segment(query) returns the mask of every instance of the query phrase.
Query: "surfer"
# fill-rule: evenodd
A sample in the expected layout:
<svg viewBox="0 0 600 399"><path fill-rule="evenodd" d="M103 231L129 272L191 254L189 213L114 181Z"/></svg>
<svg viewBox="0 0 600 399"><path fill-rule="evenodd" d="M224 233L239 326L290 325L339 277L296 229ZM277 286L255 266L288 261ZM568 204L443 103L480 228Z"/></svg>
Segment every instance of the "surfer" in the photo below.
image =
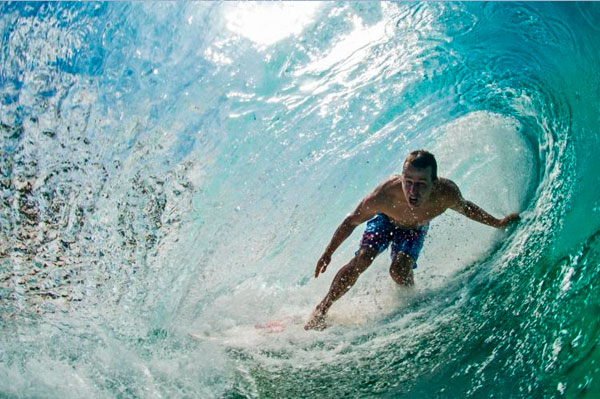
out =
<svg viewBox="0 0 600 399"><path fill-rule="evenodd" d="M457 185L450 180L437 176L437 164L434 155L424 149L411 152L404 162L401 175L392 176L378 186L360 202L357 208L347 216L335 232L331 240L316 265L315 278L326 271L334 252L351 234L357 226L367 221L367 225L362 237L359 248L352 260L338 271L325 298L319 303L304 327L306 330L326 328L325 317L332 304L341 297L354 285L361 273L367 269L378 254L382 252L391 244L391 265L389 271L392 279L399 285L410 286L414 284L413 272L427 232L430 221L448 209L452 209L475 221L497 228L504 228L511 223L520 220L519 214L511 214L501 219L497 219L472 202L464 199Z"/></svg>

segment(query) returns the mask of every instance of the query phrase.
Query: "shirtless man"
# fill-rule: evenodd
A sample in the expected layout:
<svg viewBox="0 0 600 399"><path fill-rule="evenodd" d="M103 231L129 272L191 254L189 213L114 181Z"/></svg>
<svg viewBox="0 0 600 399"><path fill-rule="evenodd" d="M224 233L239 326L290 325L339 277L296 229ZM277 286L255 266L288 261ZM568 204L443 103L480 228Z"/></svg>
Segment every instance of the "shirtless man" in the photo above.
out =
<svg viewBox="0 0 600 399"><path fill-rule="evenodd" d="M391 253L392 262L389 271L392 278L398 285L414 285L413 271L431 220L450 208L475 221L497 228L505 228L509 223L520 220L519 214L511 214L502 219L495 218L473 203L464 199L457 185L450 180L437 177L437 164L433 155L423 149L411 153L405 160L401 176L393 176L381 184L362 200L356 209L348 215L335 232L329 244L318 261L315 272L315 278L326 271L334 252L359 224L368 221L366 229L362 237L359 249L352 260L338 271L326 296L317 306L304 328L308 330L326 328L325 315L334 302L342 296L354 285L361 273L367 269L378 254L382 252L391 244L392 248Z"/></svg>

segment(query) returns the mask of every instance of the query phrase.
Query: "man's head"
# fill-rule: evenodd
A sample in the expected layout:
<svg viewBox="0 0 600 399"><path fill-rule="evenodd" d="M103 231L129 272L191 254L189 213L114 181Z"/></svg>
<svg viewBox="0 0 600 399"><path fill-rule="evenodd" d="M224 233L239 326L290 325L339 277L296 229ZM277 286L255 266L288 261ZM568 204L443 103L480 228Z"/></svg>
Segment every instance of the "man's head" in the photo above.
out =
<svg viewBox="0 0 600 399"><path fill-rule="evenodd" d="M427 202L431 193L434 183L437 179L437 164L434 156L430 152L423 150L418 150L410 153L404 162L402 176L402 185L405 197L410 207L418 207Z"/></svg>

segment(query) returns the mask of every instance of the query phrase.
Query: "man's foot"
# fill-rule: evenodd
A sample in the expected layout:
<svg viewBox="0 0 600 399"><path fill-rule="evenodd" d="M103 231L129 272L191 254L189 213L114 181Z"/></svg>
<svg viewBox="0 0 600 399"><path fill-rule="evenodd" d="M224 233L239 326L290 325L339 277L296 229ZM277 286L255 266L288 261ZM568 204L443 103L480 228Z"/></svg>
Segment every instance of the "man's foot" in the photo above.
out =
<svg viewBox="0 0 600 399"><path fill-rule="evenodd" d="M309 321L305 324L304 329L308 331L309 330L314 329L320 331L324 330L327 326L327 324L325 320L325 314L317 309L315 309L311 315Z"/></svg>

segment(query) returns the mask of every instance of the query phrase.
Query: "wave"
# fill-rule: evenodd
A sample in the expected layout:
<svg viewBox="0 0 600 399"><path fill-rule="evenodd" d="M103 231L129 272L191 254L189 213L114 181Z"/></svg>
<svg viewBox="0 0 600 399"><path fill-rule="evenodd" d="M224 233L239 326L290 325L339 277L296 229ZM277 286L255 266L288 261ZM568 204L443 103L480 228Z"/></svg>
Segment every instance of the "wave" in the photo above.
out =
<svg viewBox="0 0 600 399"><path fill-rule="evenodd" d="M107 3L99 4L3 3L0 26L3 43L1 55L0 265L1 395L9 397L424 397L592 397L598 388L598 253L597 114L599 99L597 34L600 14L594 3L277 3ZM433 222L420 262L414 291L398 289L387 276L387 256L380 256L349 293L331 309L332 327L321 333L306 333L301 324L329 286L333 270L314 281L313 266L343 216L380 181L399 170L406 153L416 148L430 148L437 156L441 174L457 182L464 195L497 216L520 210L524 219L514 230L497 232L448 212ZM361 233L357 230L335 255L332 270L351 258Z"/></svg>

